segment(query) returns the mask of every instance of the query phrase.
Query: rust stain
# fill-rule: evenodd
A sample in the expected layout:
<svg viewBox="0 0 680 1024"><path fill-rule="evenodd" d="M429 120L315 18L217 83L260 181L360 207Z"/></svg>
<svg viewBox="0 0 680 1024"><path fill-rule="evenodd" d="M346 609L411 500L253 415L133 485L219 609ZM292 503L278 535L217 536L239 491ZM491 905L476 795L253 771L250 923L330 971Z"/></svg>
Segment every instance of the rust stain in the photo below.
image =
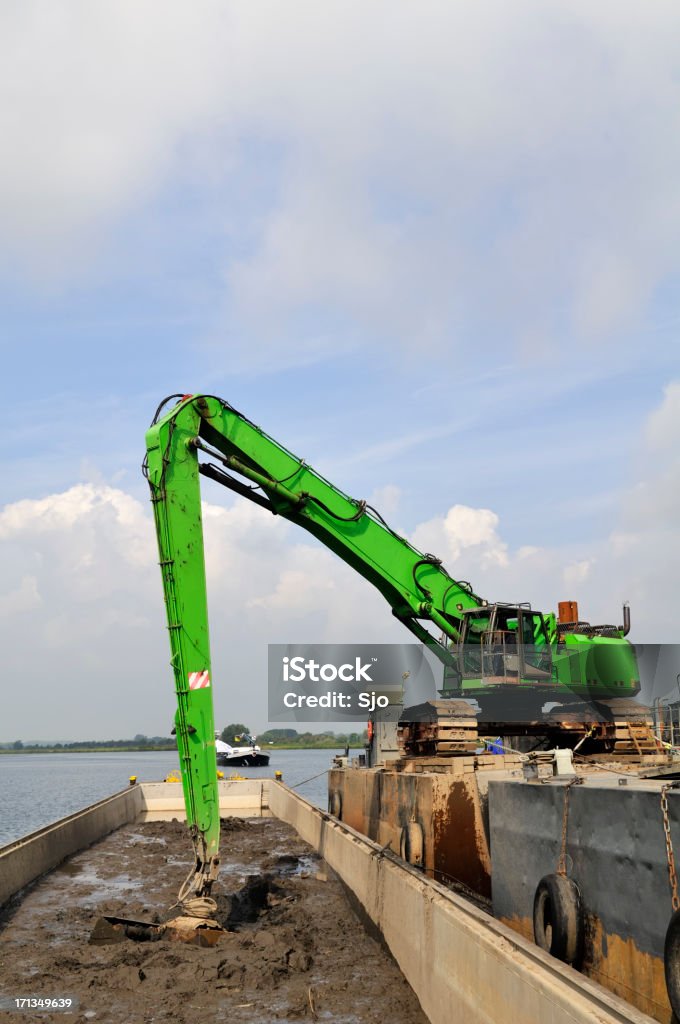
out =
<svg viewBox="0 0 680 1024"><path fill-rule="evenodd" d="M434 861L432 865L435 871L463 883L479 894L487 897L491 894L490 871L490 859L477 788L473 774L468 778L447 779L445 788L439 791L432 816L434 843Z"/></svg>
<svg viewBox="0 0 680 1024"><path fill-rule="evenodd" d="M448 775L361 771L331 772L329 789L338 789L342 795L342 817L345 822L382 846L390 842L393 852L399 853L401 831L411 821L417 821L422 828L424 843L423 866L427 874L445 882L451 880L461 882L480 895L490 897L490 857L475 774L463 775L453 779Z"/></svg>
<svg viewBox="0 0 680 1024"><path fill-rule="evenodd" d="M654 956L639 949L632 938L625 939L618 935L606 933L600 920L593 915L588 915L586 930L586 951L583 968L583 972L636 1007L664 1024L670 1024L672 1015L665 984L663 957Z"/></svg>
<svg viewBox="0 0 680 1024"><path fill-rule="evenodd" d="M638 1009L664 1024L671 1024L672 1015L665 984L663 959L641 951L631 938L624 939L617 935L606 933L599 919L589 914L586 925L585 954L581 972ZM502 922L533 943L533 920L528 917L513 916L499 918Z"/></svg>

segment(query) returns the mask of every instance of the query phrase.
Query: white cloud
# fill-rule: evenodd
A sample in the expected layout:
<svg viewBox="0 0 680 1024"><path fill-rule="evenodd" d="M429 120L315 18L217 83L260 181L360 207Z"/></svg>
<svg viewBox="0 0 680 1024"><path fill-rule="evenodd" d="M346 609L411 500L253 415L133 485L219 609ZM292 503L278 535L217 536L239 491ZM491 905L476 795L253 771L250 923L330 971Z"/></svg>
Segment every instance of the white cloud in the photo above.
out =
<svg viewBox="0 0 680 1024"><path fill-rule="evenodd" d="M649 415L642 431L641 449L639 453L639 480L626 497L622 511L621 530L624 534L633 530L636 534L655 533L659 542L662 532L672 537L677 527L680 498L680 381L674 380L665 385L661 402ZM673 557L674 551L668 550L669 557Z"/></svg>
<svg viewBox="0 0 680 1024"><path fill-rule="evenodd" d="M25 0L4 4L0 13L0 91L3 97L0 113L4 157L0 174L0 223L6 244L40 270L59 271L57 255L82 268L82 238L97 233L133 202L158 188L176 159L176 146L221 108L226 14L222 5L205 0L189 8L181 2L141 5L128 0L115 0L94 5L78 0L74 3Z"/></svg>
<svg viewBox="0 0 680 1024"><path fill-rule="evenodd" d="M100 484L83 484L43 499L19 501L0 509L0 552L6 591L0 595L0 635L8 678L21 675L22 687L6 688L2 734L59 739L169 733L174 712L174 696L154 528L148 507L120 489ZM402 631L384 612L381 597L317 543L300 543L300 534L284 521L240 500L228 507L203 504L210 619L218 722L243 715L254 728L266 719L266 643L398 639Z"/></svg>
<svg viewBox="0 0 680 1024"><path fill-rule="evenodd" d="M279 574L274 588L271 592L251 598L247 603L247 607L252 609L275 610L297 614L314 613L332 601L337 588L335 581L324 573L320 575L318 571L321 558L316 550L299 546L296 550L297 568L286 569Z"/></svg>
<svg viewBox="0 0 680 1024"><path fill-rule="evenodd" d="M587 579L590 573L594 561L590 559L584 559L566 566L563 571L563 579L566 586L572 587L581 586Z"/></svg>
<svg viewBox="0 0 680 1024"><path fill-rule="evenodd" d="M466 337L465 327L487 317L502 323L532 360L553 346L556 319L566 318L574 334L588 339L633 325L659 283L677 269L680 211L675 199L680 168L680 116L677 44L680 10L671 1L627 4L576 0L469 3L428 0L416 6L376 2L216 2L140 4L127 0L69 3L27 0L3 5L0 15L0 120L5 158L0 169L0 222L5 260L68 274L122 215L172 183L218 187L214 218L230 234L224 269L231 288L229 313L256 327L271 360L286 317L310 306L341 313L375 340L393 338L421 353ZM288 346L287 358L304 362L322 357L338 340L299 331L299 347ZM264 174L275 179L253 214L239 207L234 187ZM249 341L229 358L269 364ZM252 141L264 146L252 157Z"/></svg>
<svg viewBox="0 0 680 1024"><path fill-rule="evenodd" d="M18 586L13 590L5 594L0 594L0 618L35 611L42 603L35 576L26 575L21 578Z"/></svg>
<svg viewBox="0 0 680 1024"><path fill-rule="evenodd" d="M680 381L674 380L665 387L663 399L659 407L652 412L647 421L645 433L645 437L648 447L653 451L661 451L670 450L677 453L680 443Z"/></svg>
<svg viewBox="0 0 680 1024"><path fill-rule="evenodd" d="M530 356L552 344L556 305L565 312L574 332L589 339L632 323L657 282L674 264L680 221L673 198L680 161L677 56L671 40L677 38L680 16L672 5L633 5L625 14L617 4L557 3L547 7L528 0L519 4L427 4L395 11L393 5L343 4L342 8L301 4L283 26L275 17L267 32L240 8L240 30L250 60L237 67L238 88L257 123L288 146L278 202L256 232L251 252L229 270L234 296L261 326L308 301L343 310L372 330L422 350L456 336L455 326L484 310L517 327L519 340L529 339Z"/></svg>
<svg viewBox="0 0 680 1024"><path fill-rule="evenodd" d="M413 534L413 542L418 548L436 553L445 559L447 566L459 564L462 554L470 549L474 550L474 558L484 567L495 564L502 566L508 565L507 546L498 535L499 517L489 509L477 509L457 504L449 509L445 517L431 520L418 526Z"/></svg>

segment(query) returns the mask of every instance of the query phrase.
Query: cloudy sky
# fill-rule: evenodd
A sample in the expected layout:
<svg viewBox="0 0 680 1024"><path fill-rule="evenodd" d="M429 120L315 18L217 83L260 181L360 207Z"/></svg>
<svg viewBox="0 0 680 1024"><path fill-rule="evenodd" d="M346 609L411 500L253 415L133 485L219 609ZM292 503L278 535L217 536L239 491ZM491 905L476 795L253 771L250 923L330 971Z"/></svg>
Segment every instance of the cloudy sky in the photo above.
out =
<svg viewBox="0 0 680 1024"><path fill-rule="evenodd" d="M574 596L591 621L618 621L622 600L630 600L636 641L675 641L678 630L680 450L680 8L669 0L410 2L181 2L9 0L0 7L0 334L3 362L0 629L5 661L0 740L168 733L174 707L155 543L140 465L145 429L160 398L175 391L220 393L352 495L371 498L395 524L490 599L527 600L545 611ZM306 535L208 484L204 489L217 721L265 726L267 642L407 640L376 593Z"/></svg>

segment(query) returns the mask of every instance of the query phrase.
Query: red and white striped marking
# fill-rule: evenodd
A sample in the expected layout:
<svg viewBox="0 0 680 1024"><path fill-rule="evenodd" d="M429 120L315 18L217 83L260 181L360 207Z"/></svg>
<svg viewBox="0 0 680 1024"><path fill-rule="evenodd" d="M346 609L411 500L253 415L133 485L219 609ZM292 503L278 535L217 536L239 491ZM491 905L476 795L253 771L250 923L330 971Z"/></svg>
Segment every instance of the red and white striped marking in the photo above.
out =
<svg viewBox="0 0 680 1024"><path fill-rule="evenodd" d="M192 690L211 687L209 671L205 670L201 672L192 672L188 674L189 689Z"/></svg>

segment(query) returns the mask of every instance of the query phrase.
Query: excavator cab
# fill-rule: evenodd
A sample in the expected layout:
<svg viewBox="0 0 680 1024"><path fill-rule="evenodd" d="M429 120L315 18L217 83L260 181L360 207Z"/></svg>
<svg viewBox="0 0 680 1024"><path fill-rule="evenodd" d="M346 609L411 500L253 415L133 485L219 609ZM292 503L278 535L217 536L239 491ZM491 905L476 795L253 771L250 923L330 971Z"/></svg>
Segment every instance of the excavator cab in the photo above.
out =
<svg viewBox="0 0 680 1024"><path fill-rule="evenodd" d="M467 610L463 614L458 653L458 665L462 680L478 681L482 686L504 685L510 683L524 683L549 682L552 678L552 657L546 625L542 613L532 610L529 605L510 605L499 603ZM463 682L463 689L470 689L470 683Z"/></svg>

